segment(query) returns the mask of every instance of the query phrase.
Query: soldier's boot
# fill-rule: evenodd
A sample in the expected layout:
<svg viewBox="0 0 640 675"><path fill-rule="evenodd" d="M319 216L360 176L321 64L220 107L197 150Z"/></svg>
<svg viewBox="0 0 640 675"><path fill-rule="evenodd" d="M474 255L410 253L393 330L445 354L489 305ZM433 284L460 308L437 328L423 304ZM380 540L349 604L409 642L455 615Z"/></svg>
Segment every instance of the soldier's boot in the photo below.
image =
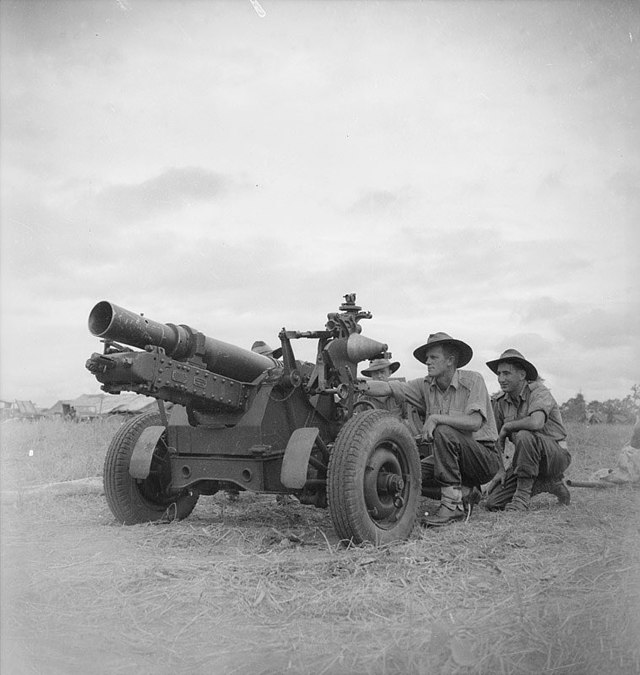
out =
<svg viewBox="0 0 640 675"><path fill-rule="evenodd" d="M529 509L531 499L531 495L534 482L534 478L526 478L518 477L516 490L510 502L505 507L505 511L525 511Z"/></svg>
<svg viewBox="0 0 640 675"><path fill-rule="evenodd" d="M555 495L561 505L569 505L571 500L570 492L562 479L561 479L550 482L548 489L548 493Z"/></svg>
<svg viewBox="0 0 640 675"><path fill-rule="evenodd" d="M558 501L562 505L569 505L571 498L570 493L562 478L556 478L558 479L544 480L537 479L534 483L531 496L533 497L542 493L549 493L557 497Z"/></svg>
<svg viewBox="0 0 640 675"><path fill-rule="evenodd" d="M462 489L458 486L449 486L441 488L441 496L440 505L437 511L431 515L426 515L421 519L421 524L426 527L440 527L455 522L465 520L466 515L462 500Z"/></svg>

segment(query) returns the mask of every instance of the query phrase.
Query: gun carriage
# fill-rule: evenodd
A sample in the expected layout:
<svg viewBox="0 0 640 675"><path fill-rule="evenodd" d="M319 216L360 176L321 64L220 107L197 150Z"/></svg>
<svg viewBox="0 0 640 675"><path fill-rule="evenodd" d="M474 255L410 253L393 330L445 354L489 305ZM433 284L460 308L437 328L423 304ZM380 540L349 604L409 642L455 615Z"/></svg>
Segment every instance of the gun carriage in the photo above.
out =
<svg viewBox="0 0 640 675"><path fill-rule="evenodd" d="M401 421L384 410L361 410L357 405L357 363L384 355L388 345L363 336L359 321L373 317L356 304L355 294L347 294L338 312L328 313L324 329L312 331L281 330L282 361L207 336L189 326L159 323L105 301L96 304L89 316L89 331L104 341L103 353L94 353L85 365L109 393L133 391L158 399L158 413L147 413L124 424L112 439L105 458L104 485L106 498L113 515L124 525L190 515L200 495L212 495L223 489L294 495L302 503L328 509L340 539L381 544L408 537L414 526L420 490L420 462L415 440ZM295 339L317 339L316 363L296 360L292 344ZM164 402L175 404L167 414Z"/></svg>

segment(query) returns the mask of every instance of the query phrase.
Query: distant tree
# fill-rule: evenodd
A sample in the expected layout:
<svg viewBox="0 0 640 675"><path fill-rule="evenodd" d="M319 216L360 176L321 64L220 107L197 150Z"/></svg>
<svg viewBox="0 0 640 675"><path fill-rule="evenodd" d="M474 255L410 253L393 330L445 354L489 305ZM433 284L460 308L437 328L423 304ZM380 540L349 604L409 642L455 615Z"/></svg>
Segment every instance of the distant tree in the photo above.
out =
<svg viewBox="0 0 640 675"><path fill-rule="evenodd" d="M565 421L571 421L595 423L611 423L634 424L640 419L640 384L634 384L631 388L631 392L623 399L609 399L603 402L596 400L585 402L584 396L580 393L568 400L560 406L561 413Z"/></svg>
<svg viewBox="0 0 640 675"><path fill-rule="evenodd" d="M621 401L618 399L610 399L603 402L602 404L605 416L605 421L608 423L613 423L617 421L619 416L621 413Z"/></svg>
<svg viewBox="0 0 640 675"><path fill-rule="evenodd" d="M586 409L587 413L598 414L604 414L604 404L598 400L594 400L586 403Z"/></svg>
<svg viewBox="0 0 640 675"><path fill-rule="evenodd" d="M587 418L591 420L595 419L602 422L631 424L635 422L637 416L640 411L640 386L634 385L632 388L632 393L627 395L624 399L609 399L603 402L596 401L592 401L587 404Z"/></svg>
<svg viewBox="0 0 640 675"><path fill-rule="evenodd" d="M587 420L587 409L584 397L580 392L575 397L571 398L560 406L560 410L564 421L583 422Z"/></svg>
<svg viewBox="0 0 640 675"><path fill-rule="evenodd" d="M640 385L632 385L631 392L621 401L621 412L626 416L629 423L635 423L640 415Z"/></svg>
<svg viewBox="0 0 640 675"><path fill-rule="evenodd" d="M598 424L606 422L606 414L603 403L597 400L587 402L586 409L586 415L587 421L591 424Z"/></svg>

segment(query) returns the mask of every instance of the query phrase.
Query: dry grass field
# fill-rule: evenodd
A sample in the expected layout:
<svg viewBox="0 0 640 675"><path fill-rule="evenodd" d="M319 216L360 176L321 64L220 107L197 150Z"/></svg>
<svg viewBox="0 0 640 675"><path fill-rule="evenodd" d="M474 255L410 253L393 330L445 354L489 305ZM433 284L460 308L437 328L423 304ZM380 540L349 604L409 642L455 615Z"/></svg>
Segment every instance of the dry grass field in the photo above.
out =
<svg viewBox="0 0 640 675"><path fill-rule="evenodd" d="M125 527L115 524L102 495L37 493L24 489L31 485L100 475L107 444L120 422L111 420L81 424L50 422L2 424L1 488L8 497L2 504L1 675L98 673L177 674L457 674L540 673L593 675L640 672L640 490L630 487L604 490L572 489L572 506L560 508L549 495L536 496L529 514L487 512L479 505L469 522L436 531L416 530L409 541L386 547L343 548L337 540L328 513L296 502L278 504L274 497L244 493L234 502L224 494L201 498L192 516L183 522ZM611 466L632 432L629 426L570 426L571 478L584 479L598 468ZM436 504L424 500L427 511Z"/></svg>

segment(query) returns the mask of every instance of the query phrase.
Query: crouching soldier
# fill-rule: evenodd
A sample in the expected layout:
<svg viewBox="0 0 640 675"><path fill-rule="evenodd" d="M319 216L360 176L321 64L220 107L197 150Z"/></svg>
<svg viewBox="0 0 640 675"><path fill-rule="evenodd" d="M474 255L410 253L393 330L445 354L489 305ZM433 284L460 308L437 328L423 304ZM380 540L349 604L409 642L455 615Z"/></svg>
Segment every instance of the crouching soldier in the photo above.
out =
<svg viewBox="0 0 640 675"><path fill-rule="evenodd" d="M470 346L443 333L436 333L429 336L427 343L414 350L414 357L427 366L427 376L408 382L369 382L368 393L373 396L381 397L393 394L402 402L406 401L420 413L423 421L421 436L431 444L433 454L422 461L422 486L424 495L431 496L430 490L437 489L441 504L436 512L423 518L421 524L428 527L436 527L463 520L467 517L463 499L464 493L487 482L500 468L500 458L495 446L497 434L491 403L483 378L478 372L460 369L471 361L473 353Z"/></svg>
<svg viewBox="0 0 640 675"><path fill-rule="evenodd" d="M540 379L535 366L514 349L508 349L497 359L487 362L487 366L496 374L502 391L493 401L494 413L499 434L498 445L503 450L505 439L509 438L514 444L515 450L511 467L506 471L502 468L484 489L488 496L485 505L490 510L528 510L532 496L541 492L549 492L557 497L561 504L570 504L570 494L563 481L563 473L572 461L566 445L566 433L557 403Z"/></svg>

